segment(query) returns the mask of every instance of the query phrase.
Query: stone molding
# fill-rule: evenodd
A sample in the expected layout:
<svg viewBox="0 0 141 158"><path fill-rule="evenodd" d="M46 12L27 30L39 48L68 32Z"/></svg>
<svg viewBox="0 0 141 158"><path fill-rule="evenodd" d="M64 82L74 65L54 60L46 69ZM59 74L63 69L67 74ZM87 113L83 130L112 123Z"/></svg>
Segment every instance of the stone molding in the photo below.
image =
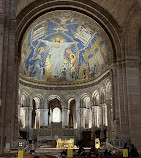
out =
<svg viewBox="0 0 141 158"><path fill-rule="evenodd" d="M111 69L114 70L118 68L126 68L124 67L129 68L139 68L139 67L141 63L141 62L138 58L137 60L127 60L119 61L115 63L111 66Z"/></svg>
<svg viewBox="0 0 141 158"><path fill-rule="evenodd" d="M90 83L88 81L88 83L84 85L85 84L73 85L68 85L70 86L66 85L52 85L40 84L29 82L20 78L19 81L20 84L24 86L26 86L32 88L47 90L72 90L81 89L88 88L94 86L98 84L108 77L109 75L110 77L110 72L108 71L107 73L98 80L96 82L94 79L94 81Z"/></svg>
<svg viewBox="0 0 141 158"><path fill-rule="evenodd" d="M19 0L19 3L17 9L18 7L17 14L17 15L27 6L31 3L35 1L36 0L24 0L24 4L22 0Z"/></svg>

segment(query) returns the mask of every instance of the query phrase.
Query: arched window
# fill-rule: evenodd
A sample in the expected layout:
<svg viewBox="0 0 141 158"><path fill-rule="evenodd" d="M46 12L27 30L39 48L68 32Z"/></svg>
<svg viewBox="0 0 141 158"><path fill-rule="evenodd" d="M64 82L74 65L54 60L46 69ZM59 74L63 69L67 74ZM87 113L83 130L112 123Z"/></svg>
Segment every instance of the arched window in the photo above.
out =
<svg viewBox="0 0 141 158"><path fill-rule="evenodd" d="M61 110L57 107L53 109L53 122L61 122Z"/></svg>

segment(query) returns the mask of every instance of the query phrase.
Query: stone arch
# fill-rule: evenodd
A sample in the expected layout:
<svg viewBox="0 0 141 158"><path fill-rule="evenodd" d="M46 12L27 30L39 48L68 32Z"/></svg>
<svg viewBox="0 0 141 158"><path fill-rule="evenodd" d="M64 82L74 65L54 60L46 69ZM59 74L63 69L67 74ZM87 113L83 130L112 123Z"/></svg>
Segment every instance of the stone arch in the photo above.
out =
<svg viewBox="0 0 141 158"><path fill-rule="evenodd" d="M23 107L27 107L30 106L30 101L29 94L25 92L23 92L20 99L21 103L22 108Z"/></svg>
<svg viewBox="0 0 141 158"><path fill-rule="evenodd" d="M21 45L21 41L23 37L25 31L28 27L36 18L45 13L54 10L66 9L69 10L75 10L79 12L81 12L91 17L91 18L96 20L102 26L109 36L113 45L114 52L114 61L116 58L116 56L119 56L120 58L120 43L118 35L121 33L120 27L118 24L107 11L103 8L99 6L99 5L92 1L85 2L82 0L78 0L81 2L75 1L72 2L74 3L67 1L59 1L59 4L57 1L53 1L53 3L51 0L47 2L41 0L39 1L27 1L26 5L25 6L21 6L23 5L20 0L17 11L18 10L19 14L17 16L18 25L17 30L17 37L16 35L17 41L17 47L16 52L19 53L20 51ZM117 51L119 54L119 55L117 55ZM20 54L16 56L19 56L20 58ZM98 11L100 10L101 12ZM103 14L100 13L102 12ZM30 9L30 13L29 11ZM112 24L111 22L112 20Z"/></svg>
<svg viewBox="0 0 141 158"><path fill-rule="evenodd" d="M76 111L76 99L72 97L71 96L68 100L68 114L69 112L68 116L69 120L68 118L68 127L71 128L76 128L76 122L77 118Z"/></svg>
<svg viewBox="0 0 141 158"><path fill-rule="evenodd" d="M27 125L26 124L26 120L25 122L26 118L27 112L26 108L27 110L30 106L30 99L29 95L26 91L22 91L22 92L19 97L20 103L18 107L18 116L19 128L22 129L23 128L24 129Z"/></svg>
<svg viewBox="0 0 141 158"><path fill-rule="evenodd" d="M75 100L75 98L70 96L69 95L69 99L67 96L68 105L68 109L70 109L70 105L71 101Z"/></svg>
<svg viewBox="0 0 141 158"><path fill-rule="evenodd" d="M35 92L31 93L31 98L30 96L31 100L31 107L33 103L33 100L34 98L37 103L38 101L38 106L37 104L36 109L42 108L41 109L44 107L44 98L42 94L38 92Z"/></svg>
<svg viewBox="0 0 141 158"><path fill-rule="evenodd" d="M18 99L19 97L19 101L20 107L22 105L21 101L22 95L23 97L23 94L26 99L26 106L30 106L30 96L31 92L27 89L24 88L20 89L19 90L19 94Z"/></svg>
<svg viewBox="0 0 141 158"><path fill-rule="evenodd" d="M20 93L19 97L24 93L25 93L30 96L31 95L31 91L30 90L26 88L20 87L19 89Z"/></svg>
<svg viewBox="0 0 141 158"><path fill-rule="evenodd" d="M49 95L48 98L48 102L56 98L60 101L61 101L61 97L58 95Z"/></svg>
<svg viewBox="0 0 141 158"><path fill-rule="evenodd" d="M49 123L54 122L61 122L62 112L61 98L58 98L60 97L56 95L52 95L50 96L49 96L48 100L48 104L49 114L48 112L49 116L48 114L49 119Z"/></svg>
<svg viewBox="0 0 141 158"><path fill-rule="evenodd" d="M103 84L100 89L100 103L104 103L105 101L105 88Z"/></svg>
<svg viewBox="0 0 141 158"><path fill-rule="evenodd" d="M84 101L88 100L86 99L91 97L87 94L87 93L83 93L81 96L80 101L80 107L85 108L86 108L86 102Z"/></svg>
<svg viewBox="0 0 141 158"><path fill-rule="evenodd" d="M112 87L110 86L112 86L110 81L107 81L106 86L105 84L106 90L106 98L105 96L106 100L107 100L111 99L112 95Z"/></svg>
<svg viewBox="0 0 141 158"><path fill-rule="evenodd" d="M92 106L91 97L90 99L91 95L90 94L90 97L88 93L83 93L81 96L80 102L80 106L83 112L81 117L83 118L83 127L86 128L91 128L92 124Z"/></svg>
<svg viewBox="0 0 141 158"><path fill-rule="evenodd" d="M93 93L92 97L93 99L93 105L99 105L100 100L99 95L99 90L95 90Z"/></svg>
<svg viewBox="0 0 141 158"><path fill-rule="evenodd" d="M79 92L72 91L74 92L71 92L67 93L65 98L66 98L67 101L72 98L76 99L75 100L79 98L80 97L78 93Z"/></svg>

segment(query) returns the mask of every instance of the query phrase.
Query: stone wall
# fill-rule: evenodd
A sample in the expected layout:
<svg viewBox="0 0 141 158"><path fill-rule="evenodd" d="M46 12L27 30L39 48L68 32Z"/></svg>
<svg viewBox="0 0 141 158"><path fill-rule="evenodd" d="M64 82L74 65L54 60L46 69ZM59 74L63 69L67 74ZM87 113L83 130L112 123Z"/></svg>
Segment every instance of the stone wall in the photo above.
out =
<svg viewBox="0 0 141 158"><path fill-rule="evenodd" d="M0 153L1 153L6 143L10 143L13 147L14 141L18 136L17 104L18 72L18 63L20 59L20 41L25 30L28 26L36 17L35 15L42 15L38 13L43 11L44 9L48 10L55 6L75 8L79 10L85 11L100 21L102 25L106 28L109 35L113 43L115 51L115 62L112 67L113 75L113 88L114 98L113 102L115 107L115 118L116 122L120 128L120 138L126 140L129 138L129 142L135 144L141 153L140 135L141 127L140 125L141 119L140 115L141 111L140 91L141 91L140 75L141 75L140 63L140 59L138 49L138 42L139 32L141 29L140 4L140 0L123 0L119 1L115 0L110 0L106 1L100 0L87 1L81 0L75 1L49 1L45 3L49 3L41 7L41 3L45 2L44 0L36 1L28 6L30 1L25 1L21 0L17 8L18 0L0 0L0 90L1 88L0 98L2 98L2 106L0 106ZM16 31L16 11L17 13L18 26ZM35 5L39 5L37 9ZM27 7L24 9L25 5Z"/></svg>

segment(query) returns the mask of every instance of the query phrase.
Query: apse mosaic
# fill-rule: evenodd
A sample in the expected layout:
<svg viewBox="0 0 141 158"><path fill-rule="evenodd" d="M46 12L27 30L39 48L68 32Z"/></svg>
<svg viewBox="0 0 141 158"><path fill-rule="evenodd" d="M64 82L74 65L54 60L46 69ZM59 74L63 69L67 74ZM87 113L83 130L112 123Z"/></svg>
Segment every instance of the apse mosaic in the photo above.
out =
<svg viewBox="0 0 141 158"><path fill-rule="evenodd" d="M70 83L84 82L92 80L106 68L110 65L113 59L113 50L109 38L101 26L95 21L89 17L75 11L70 11L65 10L61 11L54 11L46 14L40 17L32 23L26 32L22 42L21 57L20 76L29 80L41 82L52 83L52 82L59 83L59 82Z"/></svg>

